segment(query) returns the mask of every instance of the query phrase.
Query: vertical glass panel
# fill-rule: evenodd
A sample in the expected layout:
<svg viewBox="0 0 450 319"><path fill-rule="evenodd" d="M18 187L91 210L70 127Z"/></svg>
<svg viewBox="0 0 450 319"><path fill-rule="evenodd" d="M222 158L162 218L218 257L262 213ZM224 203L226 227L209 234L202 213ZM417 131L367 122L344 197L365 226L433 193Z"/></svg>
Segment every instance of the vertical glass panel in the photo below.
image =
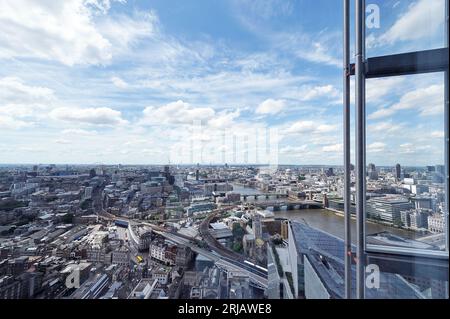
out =
<svg viewBox="0 0 450 319"><path fill-rule="evenodd" d="M367 57L395 54L407 52L440 48L445 45L445 39L444 35L445 31L445 0L375 0L373 1L367 1L366 14L366 49Z"/></svg>
<svg viewBox="0 0 450 319"><path fill-rule="evenodd" d="M367 243L424 250L445 250L445 241L444 212L445 208L444 161L444 94L443 73L368 79L366 84L367 114L367 130L366 153L368 165L366 169L367 201Z"/></svg>
<svg viewBox="0 0 450 319"><path fill-rule="evenodd" d="M437 252L446 250L445 202L444 129L444 78L442 73L435 73L375 79L369 79L366 83L366 122L367 126L366 143L366 246L369 251L377 249L389 254L409 256L402 259L377 259L375 265L387 271L381 271L381 289L386 289L393 297L406 298L445 298L445 290L441 289L448 277L442 276L438 267L432 264ZM366 287L366 298L379 297L371 287ZM423 260L419 261L417 256L422 256ZM369 268L375 264L368 263Z"/></svg>

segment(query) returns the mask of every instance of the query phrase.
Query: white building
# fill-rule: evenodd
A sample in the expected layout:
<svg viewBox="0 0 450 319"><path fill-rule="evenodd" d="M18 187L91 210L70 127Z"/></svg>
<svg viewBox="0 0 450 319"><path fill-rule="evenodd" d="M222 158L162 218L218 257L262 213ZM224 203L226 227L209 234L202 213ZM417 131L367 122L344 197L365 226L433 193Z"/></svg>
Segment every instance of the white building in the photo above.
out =
<svg viewBox="0 0 450 319"><path fill-rule="evenodd" d="M429 231L433 232L440 233L444 232L444 228L445 224L444 219L442 214L433 214L433 215L428 217L428 227Z"/></svg>
<svg viewBox="0 0 450 319"><path fill-rule="evenodd" d="M158 283L158 281L156 280L142 279L134 289L128 298L129 299L150 299L151 294L153 293Z"/></svg>

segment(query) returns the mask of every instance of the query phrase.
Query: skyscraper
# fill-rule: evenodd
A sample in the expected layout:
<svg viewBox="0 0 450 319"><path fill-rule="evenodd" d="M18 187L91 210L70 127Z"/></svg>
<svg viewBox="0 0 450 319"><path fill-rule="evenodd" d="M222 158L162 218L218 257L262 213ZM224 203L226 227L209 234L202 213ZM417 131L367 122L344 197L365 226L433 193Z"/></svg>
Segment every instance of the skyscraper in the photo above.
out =
<svg viewBox="0 0 450 319"><path fill-rule="evenodd" d="M443 165L435 165L435 169L434 182L440 183L444 183L445 179L445 166Z"/></svg>
<svg viewBox="0 0 450 319"><path fill-rule="evenodd" d="M368 175L369 179L373 180L377 180L378 179L378 175L375 164L371 163L368 166Z"/></svg>
<svg viewBox="0 0 450 319"><path fill-rule="evenodd" d="M401 165L397 163L395 169L395 175L398 180L401 178Z"/></svg>

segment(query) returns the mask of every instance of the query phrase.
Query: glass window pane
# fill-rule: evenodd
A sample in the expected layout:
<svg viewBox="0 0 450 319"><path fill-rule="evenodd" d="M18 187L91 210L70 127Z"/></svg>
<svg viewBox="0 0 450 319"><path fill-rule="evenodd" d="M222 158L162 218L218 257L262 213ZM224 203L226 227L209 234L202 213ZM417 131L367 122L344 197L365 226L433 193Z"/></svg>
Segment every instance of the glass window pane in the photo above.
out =
<svg viewBox="0 0 450 319"><path fill-rule="evenodd" d="M445 26L444 22L445 14L445 0L376 0L367 2L366 19L366 56L369 57L440 48L445 46Z"/></svg>
<svg viewBox="0 0 450 319"><path fill-rule="evenodd" d="M378 298L381 291L393 298L446 298L445 286L449 276L443 276L442 269L448 267L448 259L443 265L435 262L436 252L446 251L445 196L444 119L444 77L442 73L434 73L366 80L366 163L366 247L368 251L383 251L388 257L369 260L368 268L375 266L380 268L380 288L366 287L366 298ZM391 258L395 255L403 255L403 258ZM417 256L422 256L420 262Z"/></svg>
<svg viewBox="0 0 450 319"><path fill-rule="evenodd" d="M384 245L410 249L431 250L445 250L445 243L444 211L445 207L444 160L444 96L443 73L436 73L367 80L367 133L366 137L367 187L367 220L366 231L368 244Z"/></svg>

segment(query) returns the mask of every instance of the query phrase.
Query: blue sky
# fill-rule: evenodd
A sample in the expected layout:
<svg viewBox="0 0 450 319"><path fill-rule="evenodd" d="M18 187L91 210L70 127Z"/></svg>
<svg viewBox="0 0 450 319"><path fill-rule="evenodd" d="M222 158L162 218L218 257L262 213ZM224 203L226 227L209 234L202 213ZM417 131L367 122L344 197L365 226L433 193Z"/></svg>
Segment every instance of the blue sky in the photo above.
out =
<svg viewBox="0 0 450 319"><path fill-rule="evenodd" d="M153 1L97 0L38 1L0 0L0 144L0 163L186 163L195 162L214 163L244 161L244 145L249 145L247 153L263 152L268 130L278 151L272 158L282 164L342 164L341 0L269 0L261 1L239 0L157 0ZM368 161L381 165L423 165L443 163L443 74L429 74L367 81L367 141ZM380 28L367 30L367 55L372 56L443 47L443 0L366 1L380 7ZM237 147L237 155L232 155L233 137ZM246 159L251 162L262 158L251 155Z"/></svg>

